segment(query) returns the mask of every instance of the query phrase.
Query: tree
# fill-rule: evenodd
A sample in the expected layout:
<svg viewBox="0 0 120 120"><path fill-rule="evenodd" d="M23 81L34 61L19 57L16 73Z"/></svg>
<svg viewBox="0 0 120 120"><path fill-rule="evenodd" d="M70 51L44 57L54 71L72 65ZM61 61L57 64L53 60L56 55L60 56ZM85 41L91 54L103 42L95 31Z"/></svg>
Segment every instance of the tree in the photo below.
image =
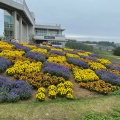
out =
<svg viewBox="0 0 120 120"><path fill-rule="evenodd" d="M30 34L29 37L31 42L34 43L35 42L34 35L35 34Z"/></svg>
<svg viewBox="0 0 120 120"><path fill-rule="evenodd" d="M114 55L120 56L120 47L117 47L113 52Z"/></svg>
<svg viewBox="0 0 120 120"><path fill-rule="evenodd" d="M88 45L84 43L82 43L78 41L72 40L68 40L65 46L73 49L83 50L88 51L93 51L93 46Z"/></svg>

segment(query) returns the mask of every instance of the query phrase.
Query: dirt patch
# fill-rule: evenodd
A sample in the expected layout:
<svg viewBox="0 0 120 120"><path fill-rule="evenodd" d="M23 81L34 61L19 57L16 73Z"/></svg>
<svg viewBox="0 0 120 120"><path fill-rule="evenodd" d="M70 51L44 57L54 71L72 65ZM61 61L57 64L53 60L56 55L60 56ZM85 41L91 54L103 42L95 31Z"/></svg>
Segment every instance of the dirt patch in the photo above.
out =
<svg viewBox="0 0 120 120"><path fill-rule="evenodd" d="M74 97L77 98L83 98L96 97L100 96L102 95L96 92L90 91L86 89L80 87L79 84L80 83L77 83L74 79L73 75L71 72L70 80L73 84L74 93Z"/></svg>

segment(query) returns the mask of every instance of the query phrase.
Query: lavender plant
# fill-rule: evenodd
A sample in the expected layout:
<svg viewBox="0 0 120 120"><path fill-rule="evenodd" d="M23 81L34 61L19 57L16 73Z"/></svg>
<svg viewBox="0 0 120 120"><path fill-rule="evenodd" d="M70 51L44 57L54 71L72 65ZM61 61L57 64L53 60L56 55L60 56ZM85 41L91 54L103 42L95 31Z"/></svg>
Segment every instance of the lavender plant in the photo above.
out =
<svg viewBox="0 0 120 120"><path fill-rule="evenodd" d="M105 80L103 81L108 82L112 84L120 85L120 76L114 73L103 70L97 70L95 71L97 75L98 75L100 79Z"/></svg>
<svg viewBox="0 0 120 120"><path fill-rule="evenodd" d="M0 73L4 72L11 64L11 62L7 59L0 56Z"/></svg>
<svg viewBox="0 0 120 120"><path fill-rule="evenodd" d="M82 67L86 69L87 68L89 68L89 65L85 62L84 61L77 58L68 57L67 60L68 63L71 64L72 64Z"/></svg>
<svg viewBox="0 0 120 120"><path fill-rule="evenodd" d="M22 100L30 98L32 93L32 87L26 82L22 80L23 81L18 80L10 81L5 77L0 77L0 102L16 102L20 100L20 99Z"/></svg>
<svg viewBox="0 0 120 120"><path fill-rule="evenodd" d="M60 76L66 79L69 79L70 75L70 70L67 68L61 65L49 62L45 62L43 66L44 66L43 71L45 73L50 73L51 75Z"/></svg>
<svg viewBox="0 0 120 120"><path fill-rule="evenodd" d="M18 43L13 43L16 49L20 49L25 51L26 52L30 51L31 49L28 47L22 45Z"/></svg>
<svg viewBox="0 0 120 120"><path fill-rule="evenodd" d="M57 54L63 56L66 54L60 51L55 50L51 50L50 53Z"/></svg>
<svg viewBox="0 0 120 120"><path fill-rule="evenodd" d="M46 56L44 54L35 52L30 52L30 51L26 53L25 56L26 57L28 57L35 60L43 62L46 60Z"/></svg>

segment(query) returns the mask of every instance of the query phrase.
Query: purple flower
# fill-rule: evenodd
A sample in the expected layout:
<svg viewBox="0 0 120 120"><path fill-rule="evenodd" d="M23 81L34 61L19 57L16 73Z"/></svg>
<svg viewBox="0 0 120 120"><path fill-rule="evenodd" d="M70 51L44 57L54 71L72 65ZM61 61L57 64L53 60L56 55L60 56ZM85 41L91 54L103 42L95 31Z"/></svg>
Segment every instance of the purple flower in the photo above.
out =
<svg viewBox="0 0 120 120"><path fill-rule="evenodd" d="M30 51L31 49L28 47L22 45L18 43L11 43L14 44L15 48L23 50L26 52Z"/></svg>
<svg viewBox="0 0 120 120"><path fill-rule="evenodd" d="M8 101L9 102L15 102L19 100L19 99L23 100L21 99L26 99L30 98L30 97L32 93L32 89L31 85L26 82L22 80L21 81L19 80L10 81L4 77L0 77L0 99L1 97L0 102Z"/></svg>
<svg viewBox="0 0 120 120"><path fill-rule="evenodd" d="M120 76L114 73L103 70L97 70L95 71L97 75L98 75L100 79L104 80L106 82L111 82L109 83L120 85Z"/></svg>
<svg viewBox="0 0 120 120"><path fill-rule="evenodd" d="M120 66L109 64L104 65L109 69L116 70L120 71Z"/></svg>
<svg viewBox="0 0 120 120"><path fill-rule="evenodd" d="M77 58L68 57L67 60L67 61L69 64L73 64L84 68L89 68L89 65L85 62L84 61Z"/></svg>
<svg viewBox="0 0 120 120"><path fill-rule="evenodd" d="M62 56L66 56L65 55L63 52L55 50L51 50L50 53L57 54Z"/></svg>
<svg viewBox="0 0 120 120"><path fill-rule="evenodd" d="M11 64L11 62L7 59L0 56L0 73L4 72Z"/></svg>
<svg viewBox="0 0 120 120"><path fill-rule="evenodd" d="M53 63L49 62L45 62L44 65L44 67L43 72L46 73L50 73L51 75L60 76L66 79L69 79L70 75L70 70L67 68L58 64Z"/></svg>
<svg viewBox="0 0 120 120"><path fill-rule="evenodd" d="M35 60L43 62L46 60L46 56L44 54L35 52L27 52L25 55L25 57L28 57Z"/></svg>
<svg viewBox="0 0 120 120"><path fill-rule="evenodd" d="M96 59L96 58L88 56L81 56L81 58L82 58L94 61L95 62L99 61Z"/></svg>

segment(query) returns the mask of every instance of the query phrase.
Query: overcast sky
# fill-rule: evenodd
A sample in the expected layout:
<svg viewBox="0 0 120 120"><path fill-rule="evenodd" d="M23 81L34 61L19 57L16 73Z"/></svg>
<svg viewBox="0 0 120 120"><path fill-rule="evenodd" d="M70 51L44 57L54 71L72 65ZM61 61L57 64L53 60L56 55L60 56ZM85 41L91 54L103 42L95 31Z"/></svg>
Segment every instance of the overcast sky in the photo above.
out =
<svg viewBox="0 0 120 120"><path fill-rule="evenodd" d="M37 22L43 24L61 24L61 27L66 29L64 33L66 36L67 37L73 38L81 40L103 40L108 41L120 42L120 0L26 0L26 4L27 3L29 9L35 13L36 21ZM0 11L0 21L2 24L3 20L3 13L4 12ZM2 27L1 25L0 33L3 33Z"/></svg>

